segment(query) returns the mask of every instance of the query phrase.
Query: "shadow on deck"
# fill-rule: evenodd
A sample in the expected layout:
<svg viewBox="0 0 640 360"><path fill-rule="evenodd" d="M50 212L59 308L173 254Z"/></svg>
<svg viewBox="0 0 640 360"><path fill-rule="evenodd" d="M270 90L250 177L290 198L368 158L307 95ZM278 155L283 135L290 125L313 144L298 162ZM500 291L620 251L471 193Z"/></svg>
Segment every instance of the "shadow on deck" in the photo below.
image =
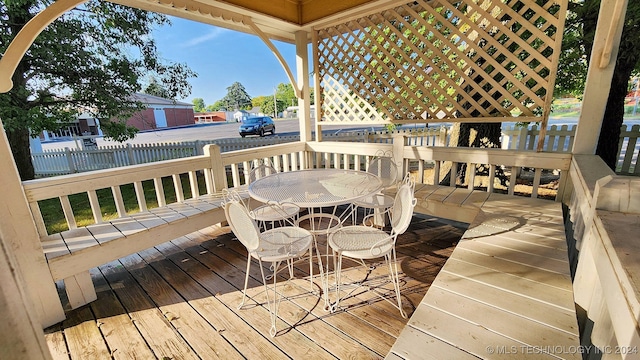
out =
<svg viewBox="0 0 640 360"><path fill-rule="evenodd" d="M99 298L90 304L67 313L67 320L45 330L46 338L54 359L129 358L185 359L198 358L377 358L385 356L406 323L395 308L371 292L356 292L342 303L343 309L333 314L323 311L323 301L318 297L319 280L315 280L314 292L310 291L308 275L309 267L306 260L296 267L296 279L288 282L279 280L279 289L287 298L280 304L278 336L270 338L268 334L270 320L257 263L252 264L247 294L250 298L241 311L237 309L245 276L246 252L227 227L212 227L93 269L91 273ZM397 246L398 260L401 264L401 288L405 311L410 316L463 234L466 225L417 214L406 233L399 237ZM369 270L346 261L346 276L353 281L364 279L374 280L386 278L386 269L381 262L371 262ZM320 252L325 252L325 238L319 237ZM392 296L388 286L380 289L385 296Z"/></svg>

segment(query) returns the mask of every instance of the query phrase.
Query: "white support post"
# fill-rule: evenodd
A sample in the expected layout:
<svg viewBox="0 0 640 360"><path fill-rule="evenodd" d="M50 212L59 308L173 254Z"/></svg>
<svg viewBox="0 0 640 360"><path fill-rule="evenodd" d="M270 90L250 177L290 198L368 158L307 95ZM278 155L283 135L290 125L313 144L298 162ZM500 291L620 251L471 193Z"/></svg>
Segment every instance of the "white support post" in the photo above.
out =
<svg viewBox="0 0 640 360"><path fill-rule="evenodd" d="M3 200L0 204L0 237L5 245L3 249L10 257L15 259L16 271L20 273L22 280L18 284L24 291L30 303L24 305L28 308L32 308L35 314L34 318L43 328L52 325L65 319L65 315L52 277L47 264L36 226L29 208L13 158L4 129L0 120L0 166L3 170L0 174L0 186L3 190ZM0 312L4 318L11 318L12 314L6 314L7 308L0 307ZM29 321L26 317L23 321Z"/></svg>
<svg viewBox="0 0 640 360"><path fill-rule="evenodd" d="M586 82L581 112L576 131L573 149L573 154L595 154L596 149L607 101L611 86L611 81L614 70L624 22L624 15L626 11L628 0L602 0L599 12L597 25ZM602 58L609 58L603 63Z"/></svg>
<svg viewBox="0 0 640 360"><path fill-rule="evenodd" d="M306 142L312 140L311 129L312 129L310 107L309 55L307 47L308 43L308 32L304 31L297 31L295 35L296 53L296 66L297 86L301 91L301 96L298 100L298 105L299 109L298 113L299 117L300 137L300 141Z"/></svg>
<svg viewBox="0 0 640 360"><path fill-rule="evenodd" d="M0 313L4 325L0 327L0 347L2 355L9 359L51 359L41 326L32 310L29 297L25 294L23 280L16 270L15 260L12 256L9 244L0 237L0 284Z"/></svg>
<svg viewBox="0 0 640 360"><path fill-rule="evenodd" d="M215 144L209 144L204 147L204 154L210 158L211 164L211 170L214 188L214 191L220 192L224 189L228 188L228 184L225 167L224 167L221 155L220 147Z"/></svg>
<svg viewBox="0 0 640 360"><path fill-rule="evenodd" d="M393 160L397 167L399 172L399 179L402 179L405 175L405 171L408 171L408 167L406 170L404 167L404 154L405 136L397 133L393 135Z"/></svg>

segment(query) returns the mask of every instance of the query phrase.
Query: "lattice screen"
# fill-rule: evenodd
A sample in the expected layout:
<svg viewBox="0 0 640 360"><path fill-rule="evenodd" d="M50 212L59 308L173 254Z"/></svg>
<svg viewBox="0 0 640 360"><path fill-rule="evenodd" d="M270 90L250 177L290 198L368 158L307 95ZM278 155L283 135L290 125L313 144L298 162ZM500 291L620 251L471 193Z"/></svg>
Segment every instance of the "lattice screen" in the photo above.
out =
<svg viewBox="0 0 640 360"><path fill-rule="evenodd" d="M317 78L321 80L322 123L366 122L371 123L436 120L452 121L499 121L498 118L518 116L520 121L540 121L543 116L548 116L567 2L566 0L438 0L434 1L416 1L338 25L316 30Z"/></svg>

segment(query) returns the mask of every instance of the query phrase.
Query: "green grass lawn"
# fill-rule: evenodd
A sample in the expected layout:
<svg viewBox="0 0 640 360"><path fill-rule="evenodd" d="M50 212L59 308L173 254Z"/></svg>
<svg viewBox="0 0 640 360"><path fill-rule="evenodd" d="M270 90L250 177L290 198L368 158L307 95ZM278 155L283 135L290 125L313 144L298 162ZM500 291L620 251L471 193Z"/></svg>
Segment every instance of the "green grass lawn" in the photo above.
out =
<svg viewBox="0 0 640 360"><path fill-rule="evenodd" d="M58 198L44 200L39 202L40 209L48 232L50 234L68 230L68 228L60 202ZM91 209L88 197L86 193L69 195L69 200L75 216L76 222L79 227L89 225L94 223L93 215ZM114 199L110 188L100 189L96 191L99 201L103 218L105 220L113 219L118 217ZM137 212L139 209L133 184L129 184L120 186L124 204L127 212ZM148 208L153 208L158 207L153 180L143 181L143 186L146 203ZM166 177L162 179L166 203L171 203L176 201L176 195L171 177ZM189 186L189 179L187 174L181 174L181 182L185 198L191 198L191 193ZM198 185L200 194L206 193L206 187L203 174L198 174Z"/></svg>

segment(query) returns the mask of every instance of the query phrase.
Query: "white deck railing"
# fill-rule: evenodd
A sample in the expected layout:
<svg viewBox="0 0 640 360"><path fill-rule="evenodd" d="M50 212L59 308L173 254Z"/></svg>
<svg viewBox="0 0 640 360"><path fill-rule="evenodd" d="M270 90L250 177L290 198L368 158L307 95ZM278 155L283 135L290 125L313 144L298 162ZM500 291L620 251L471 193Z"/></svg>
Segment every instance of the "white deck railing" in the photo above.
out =
<svg viewBox="0 0 640 360"><path fill-rule="evenodd" d="M549 153L496 149L483 149L430 147L407 145L410 139L397 133L392 143L364 143L328 141L303 143L295 142L221 153L218 147L208 148L214 153L139 165L126 166L108 171L102 170L27 181L23 184L41 234L46 234L44 223L36 202L47 199L58 198L70 229L76 227L76 214L86 209L72 209L68 199L71 194L86 193L95 222L102 221L101 208L96 191L108 188L115 198L119 217L125 216L120 186L133 186L137 196L137 209L147 210L147 201L165 204L162 178L170 177L178 200L198 196L198 174L204 171L207 194L229 187L239 187L245 185L249 171L259 159L268 160L282 172L310 168L347 168L364 170L369 159L381 152L393 155L403 172L412 171L420 182L432 184L440 182L440 170L451 168L455 174L463 163L469 168L475 165L483 165L489 170L487 192L496 190L492 184L498 180L501 171L525 167L535 169L535 177L531 192L532 196L537 196L541 171L567 172L571 154ZM511 176L502 180L507 182L504 192L514 194L518 171L511 171ZM143 195L143 182L153 182L156 199L149 200L150 194ZM462 178L448 184L452 186L464 185L470 188L475 182L471 174L471 180L465 183ZM181 178L188 179L189 185L186 193L182 194Z"/></svg>
<svg viewBox="0 0 640 360"><path fill-rule="evenodd" d="M571 197L567 199L570 211L565 228L570 230L569 245L569 254L572 265L575 303L578 310L582 342L585 346L594 345L600 349L603 357L637 359L640 352L640 328L638 324L640 317L640 265L637 260L638 236L640 229L640 195L636 189L640 188L640 179L616 175L596 155L574 155L570 169Z"/></svg>
<svg viewBox="0 0 640 360"><path fill-rule="evenodd" d="M499 169L511 169L523 167L534 168L536 173L551 169L562 173L557 200L563 200L569 207L573 224L575 241L569 254L574 264L576 304L583 309L586 316L581 322L591 321L596 325L585 327L592 342L603 349L640 349L640 340L637 321L640 317L640 288L636 281L640 267L634 262L640 209L637 192L632 191L640 179L616 176L595 156L576 156L566 153L539 153L525 150L430 147L409 145L410 139L399 134L389 143L361 143L328 141L303 143L296 142L221 153L217 147L208 147L210 154L143 165L127 166L117 169L117 174L105 175L105 170L27 181L23 184L35 221L40 231L44 231L44 221L37 206L38 201L49 198L57 198L61 203L70 228L75 227L75 214L84 209L72 209L69 205L68 196L75 193L84 193L88 197L95 220L101 221L100 204L95 192L99 188L110 189L117 201L121 203L119 187L131 182L136 190L139 209L146 209L145 197L142 193L142 182L153 181L159 205L164 203L161 178L169 176L175 185L176 191L181 192L180 178L183 173L188 179L188 191L177 196L179 200L198 196L198 169L205 169L206 193L216 192L227 187L239 187L246 184L247 172L257 159L267 159L283 172L314 167L362 168L368 158L382 151L393 154L395 161L404 167L403 171L412 170L420 183L437 183L439 171L425 172L426 164L431 164L435 167L457 169L459 164L483 164L492 171ZM530 196L537 196L538 183L534 180ZM514 193L513 185L509 185L508 193ZM488 185L486 191L495 191ZM125 207L118 206L119 213Z"/></svg>

